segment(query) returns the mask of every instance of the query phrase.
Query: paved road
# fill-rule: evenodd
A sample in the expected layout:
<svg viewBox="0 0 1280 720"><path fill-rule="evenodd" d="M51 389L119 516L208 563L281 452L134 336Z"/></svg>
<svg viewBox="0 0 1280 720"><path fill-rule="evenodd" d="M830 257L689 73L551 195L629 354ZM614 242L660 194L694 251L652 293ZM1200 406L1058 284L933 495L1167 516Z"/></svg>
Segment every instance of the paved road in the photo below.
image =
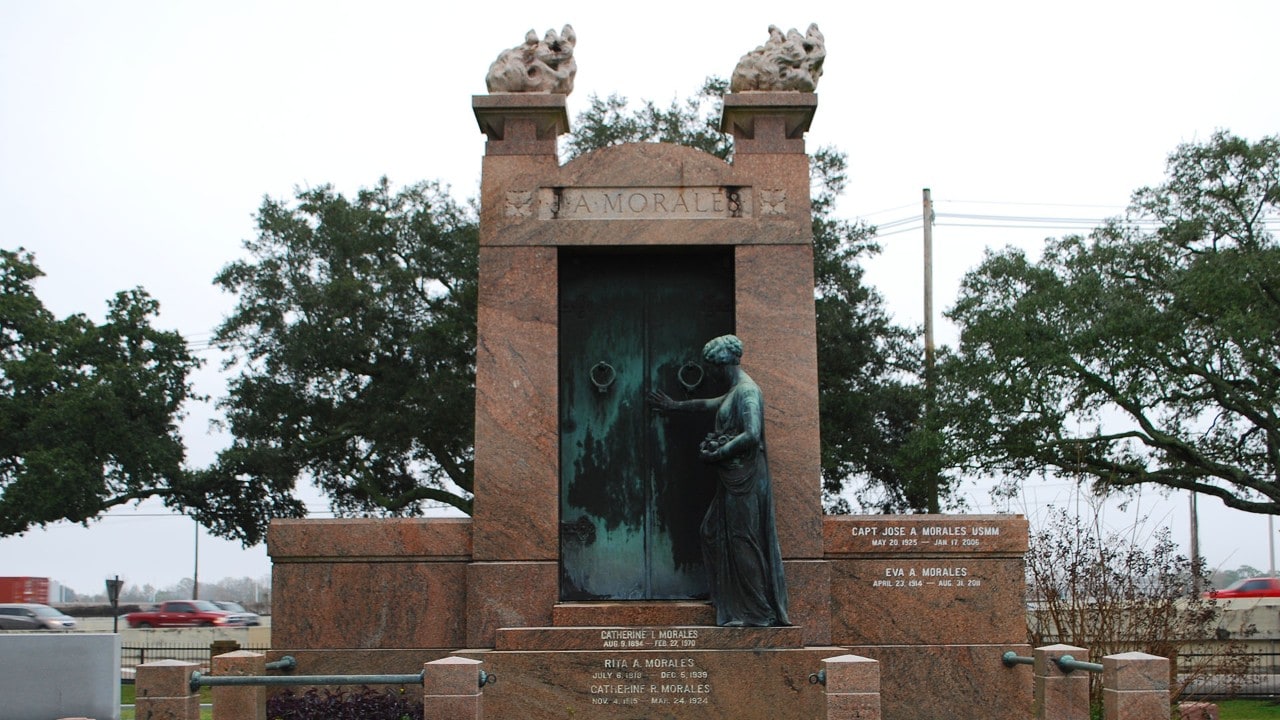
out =
<svg viewBox="0 0 1280 720"><path fill-rule="evenodd" d="M132 629L121 619L118 626L122 646L166 645L171 646L206 646L216 640L234 640L242 645L260 647L271 645L270 616L263 616L263 625L250 627L214 628L180 628ZM112 618L77 618L77 632L112 633Z"/></svg>

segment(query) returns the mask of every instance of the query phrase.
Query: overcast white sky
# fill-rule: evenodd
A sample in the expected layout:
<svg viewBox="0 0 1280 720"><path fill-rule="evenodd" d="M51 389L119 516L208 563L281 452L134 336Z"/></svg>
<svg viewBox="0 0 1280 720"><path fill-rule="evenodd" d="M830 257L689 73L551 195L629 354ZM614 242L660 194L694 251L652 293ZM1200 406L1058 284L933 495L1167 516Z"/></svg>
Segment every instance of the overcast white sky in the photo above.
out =
<svg viewBox="0 0 1280 720"><path fill-rule="evenodd" d="M461 199L476 195L483 144L469 104L497 53L520 43L526 31L574 24L579 39L577 87L567 102L573 118L595 92L664 102L692 94L708 74L728 76L739 57L765 41L769 24L801 29L817 21L829 48L809 148L833 144L849 154L851 182L839 211L883 225L885 251L867 270L902 324L921 323L920 189L930 186L937 204L935 294L940 311L955 297L959 278L988 248L1016 244L1033 250L1065 225L956 218L961 215L1045 218L1099 218L1121 212L1133 188L1161 181L1166 156L1180 142L1202 140L1221 127L1253 139L1280 131L1274 47L1280 2L1006 2L816 3L799 12L795 3L420 2L283 2L232 0L215 3L0 0L0 247L30 249L47 275L36 287L47 306L60 316L80 311L100 319L107 299L119 290L141 285L162 303L161 326L179 330L198 348L234 302L210 285L216 270L240 254L262 196L289 197L294 187L330 183L349 193L387 174L396 184L439 178ZM0 575L47 575L80 591L96 591L115 573L131 583L167 585L192 574L194 523L143 506L83 527L64 525L0 541ZM1212 565L1267 567L1267 522L1204 499L1201 503L1202 550ZM201 536L199 573L204 580L269 574L264 547L248 549ZM185 429L192 465L207 464L226 440L208 432L211 408L193 407ZM1152 492L1141 504L1186 543L1186 498L1165 502ZM1034 517L1047 503L1068 500L1069 485L1035 483L1024 509ZM198 389L218 397L224 389L216 358L208 351ZM993 510L984 490L969 491L974 511ZM941 326L939 342L953 342L954 330ZM1029 228L958 227L962 223Z"/></svg>

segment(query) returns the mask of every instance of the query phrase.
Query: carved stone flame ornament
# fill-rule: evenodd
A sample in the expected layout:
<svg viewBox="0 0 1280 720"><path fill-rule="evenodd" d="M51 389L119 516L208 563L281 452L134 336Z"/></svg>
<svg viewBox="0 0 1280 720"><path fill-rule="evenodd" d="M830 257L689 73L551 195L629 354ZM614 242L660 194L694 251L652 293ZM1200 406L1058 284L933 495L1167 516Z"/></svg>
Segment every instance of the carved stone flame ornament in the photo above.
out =
<svg viewBox="0 0 1280 720"><path fill-rule="evenodd" d="M577 67L572 55L576 42L576 35L571 25L566 24L559 35L549 29L543 39L539 40L534 30L529 30L522 45L503 51L490 67L485 81L490 93L535 93L568 95L572 90Z"/></svg>
<svg viewBox="0 0 1280 720"><path fill-rule="evenodd" d="M767 91L782 91L813 92L821 75L826 54L824 37L816 24L811 24L803 37L796 29L791 29L784 35L777 26L769 26L769 41L742 57L732 75L730 88L732 92Z"/></svg>

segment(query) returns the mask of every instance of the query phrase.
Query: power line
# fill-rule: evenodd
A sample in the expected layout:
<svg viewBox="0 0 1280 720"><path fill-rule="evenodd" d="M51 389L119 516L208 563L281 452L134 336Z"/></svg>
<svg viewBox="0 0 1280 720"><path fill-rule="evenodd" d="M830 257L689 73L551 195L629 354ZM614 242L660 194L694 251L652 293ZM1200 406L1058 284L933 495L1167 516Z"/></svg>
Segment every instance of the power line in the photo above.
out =
<svg viewBox="0 0 1280 720"><path fill-rule="evenodd" d="M884 233L877 232L876 238L880 238L887 237L903 233L918 231L922 229L924 225L920 224L914 226L910 226L895 230L890 232Z"/></svg>
<svg viewBox="0 0 1280 720"><path fill-rule="evenodd" d="M1012 215L955 213L937 213L935 217L945 217L961 219L968 219L1010 221L1018 221L1044 223L1083 224L1098 225L1106 222L1105 218L1081 217L1055 217ZM1157 224L1153 221L1138 221L1137 225L1146 223Z"/></svg>
<svg viewBox="0 0 1280 720"><path fill-rule="evenodd" d="M959 203L981 205L1003 205L1026 206L1063 207L1094 208L1111 208L1123 211L1125 206L1106 204L1055 203L1053 202L1034 202L1000 201L961 200L941 199L934 202Z"/></svg>
<svg viewBox="0 0 1280 720"><path fill-rule="evenodd" d="M864 218L896 211L904 209L916 207L916 204L908 204L871 212L858 215Z"/></svg>
<svg viewBox="0 0 1280 720"><path fill-rule="evenodd" d="M934 223L938 226L965 228L1000 229L1058 229L1067 230L1080 229L1078 227L1048 224L1000 224L978 223Z"/></svg>
<svg viewBox="0 0 1280 720"><path fill-rule="evenodd" d="M965 213L938 212L934 216L936 226L988 229L1057 229L1067 231L1090 230L1103 226L1114 218L1025 215L1021 214ZM886 237L922 229L922 220L918 215L900 218L876 225L877 237ZM1150 230L1161 227L1162 223L1153 219L1126 220L1127 224L1141 229ZM1259 223L1263 229L1270 231L1280 231L1280 217L1262 219ZM1027 205L1036 205L1032 203L1023 203Z"/></svg>
<svg viewBox="0 0 1280 720"><path fill-rule="evenodd" d="M883 223L875 224L877 231L884 229L888 229L908 223L918 223L922 221L919 215L915 215L897 219Z"/></svg>

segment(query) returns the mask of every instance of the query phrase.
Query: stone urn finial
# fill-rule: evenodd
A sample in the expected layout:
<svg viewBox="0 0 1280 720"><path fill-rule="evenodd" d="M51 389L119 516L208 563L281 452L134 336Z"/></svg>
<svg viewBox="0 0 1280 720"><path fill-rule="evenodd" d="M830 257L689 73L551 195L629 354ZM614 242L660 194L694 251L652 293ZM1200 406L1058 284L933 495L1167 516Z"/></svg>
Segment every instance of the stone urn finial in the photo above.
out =
<svg viewBox="0 0 1280 720"><path fill-rule="evenodd" d="M560 33L550 29L540 41L533 29L529 30L522 45L503 51L490 67L485 80L489 93L536 93L568 95L572 90L577 67L572 55L576 42L576 35L571 25L566 24Z"/></svg>
<svg viewBox="0 0 1280 720"><path fill-rule="evenodd" d="M730 87L732 92L777 91L814 92L819 79L826 54L824 37L815 23L810 25L803 36L795 29L789 30L785 36L777 26L771 25L767 42L741 58L732 75Z"/></svg>

